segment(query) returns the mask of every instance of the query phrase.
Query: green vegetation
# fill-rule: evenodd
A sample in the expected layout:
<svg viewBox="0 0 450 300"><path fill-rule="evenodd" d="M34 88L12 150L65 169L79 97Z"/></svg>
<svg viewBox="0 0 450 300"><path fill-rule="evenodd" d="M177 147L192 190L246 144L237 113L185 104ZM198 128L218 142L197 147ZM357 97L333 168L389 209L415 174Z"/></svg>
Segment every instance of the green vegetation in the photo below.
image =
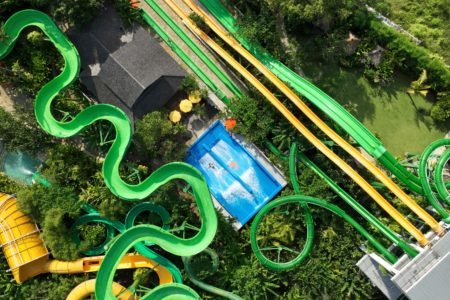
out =
<svg viewBox="0 0 450 300"><path fill-rule="evenodd" d="M142 119L137 121L136 126L135 138L137 143L139 144L139 148L142 149L141 154L145 159L147 161L153 162L154 165L159 166L168 162L173 161L182 160L186 154L187 148L185 144L187 140L188 134L184 125L178 124L173 124L168 118L168 112L156 111L145 115Z"/></svg>
<svg viewBox="0 0 450 300"><path fill-rule="evenodd" d="M394 155L403 156L405 152L420 153L433 141L443 137L448 132L445 125L440 126L430 117L439 106L435 105L429 100L420 95L411 95L406 92L411 82L403 75L396 72L394 81L386 87L375 86L364 76L360 70L351 70L335 65L319 62L305 65L304 70L318 86L349 109L364 125L381 139L383 143Z"/></svg>
<svg viewBox="0 0 450 300"><path fill-rule="evenodd" d="M0 77L5 85L13 85L19 88L19 92L29 93L35 95L41 87L57 74L63 65L62 59L52 44L44 39L44 35L38 31L31 31L18 41L18 46L23 50L19 52L13 52L5 61L6 66L1 69Z"/></svg>
<svg viewBox="0 0 450 300"><path fill-rule="evenodd" d="M15 193L22 188L23 188L23 186L8 178L4 173L0 172L0 182L1 192L4 193L13 194Z"/></svg>
<svg viewBox="0 0 450 300"><path fill-rule="evenodd" d="M287 18L275 21L273 17L274 5L288 10L295 10L295 3L302 7L294 15L312 3L308 1L264 1L262 6L250 1L236 1L237 6L245 15L240 21L240 33L252 41L259 43L291 68L310 78L323 90L342 103L349 105L357 104L355 112L357 117L370 129L379 135L386 146L395 153L401 155L408 151L420 152L432 140L444 136L448 128L447 97L450 80L450 70L428 50L411 42L408 37L384 25L368 13L363 5L364 1L333 1L326 5L337 5L344 8L338 12L336 16L327 14L328 10L324 8L314 22L304 18ZM408 96L406 92L410 86L424 71L428 75L423 85L428 92L426 96ZM283 36L276 27L285 27L291 51L282 51ZM399 143L406 136L416 136L416 132L420 137L414 146ZM381 46L380 63L374 63L371 52ZM395 110L407 112L407 118L402 118L394 114ZM353 33L354 44L348 41L353 37L349 33ZM402 129L392 132L391 127ZM276 22L285 24L281 26ZM319 2L313 2L320 6Z"/></svg>
<svg viewBox="0 0 450 300"><path fill-rule="evenodd" d="M42 237L46 245L52 250L52 254L55 258L65 260L72 260L78 258L78 246L71 239L69 234L70 224L74 221L73 217L80 215L81 202L77 201L77 196L70 187L66 187L62 188L58 187L47 188L39 185L34 185L17 192L18 205L21 210L32 217L37 223L41 225L42 233Z"/></svg>
<svg viewBox="0 0 450 300"><path fill-rule="evenodd" d="M194 75L190 74L183 79L180 86L180 90L181 90L188 94L198 90L200 89L199 85Z"/></svg>
<svg viewBox="0 0 450 300"><path fill-rule="evenodd" d="M244 14L241 23L241 34L265 47L295 70L302 71L324 90L343 103L374 132L378 134L392 152L399 155L406 151L419 152L431 141L443 135L444 131L438 129L432 118L444 126L450 117L449 72L440 60L396 32L385 27L368 16L361 0L314 1L310 0L239 0L234 2ZM0 192L17 193L19 207L37 222L42 230L42 237L55 258L66 260L79 258L82 252L101 242L104 235L104 226L92 225L80 227L82 244L77 245L70 238L70 228L76 218L83 214L81 205L86 202L97 208L101 215L121 222L133 204L119 199L108 190L101 176L101 161L115 135L109 123L98 123L83 132L79 139L54 140L43 132L35 122L31 103L26 103L11 114L0 109L0 138L10 150L16 149L44 156L45 161L40 174L51 182L52 188L35 185L26 187L16 184L0 173ZM277 273L264 269L252 254L249 238L250 230L247 225L239 232L234 231L229 222L221 218L217 235L211 246L218 254L221 264L216 274L201 270L197 276L208 283L233 292L246 299L379 299L380 294L357 269L355 263L369 246L350 226L328 211L312 208L316 229L315 245L310 258L301 266L288 272ZM287 151L293 142L299 143L307 155L334 180L400 235L407 235L362 192L358 186L313 149L257 92L251 90L241 99L233 99L227 115L237 119L236 131L260 146L268 139L283 151ZM121 167L122 176L130 183L139 183L155 169L165 163L183 159L187 149L185 143L189 136L184 124L171 124L164 109L150 113L136 122L135 138ZM16 51L0 64L0 80L8 87L33 98L42 86L59 73L63 62L51 44L37 31L29 31L18 43ZM74 286L94 275L65 276L41 275L20 286L12 283L4 257L0 254L0 299L63 299ZM171 214L171 226L178 235L194 235L184 225L200 226L197 209L189 187L178 180L161 187L146 200L164 206ZM3 1L0 5L1 20L17 9L30 5L46 11L63 23L80 27L95 15L106 1L75 1L69 5L67 1L23 1ZM302 209L296 209L289 218L277 216L265 219L263 232L276 241L286 243L300 251L304 243L306 231ZM301 164L298 178L302 193L336 203L336 196L324 181ZM61 119L70 118L89 104L80 93L80 88L76 85L60 96L53 111ZM360 36L360 44L349 55L343 49L350 30ZM128 23L137 18L136 11L129 8L127 0L115 0ZM378 44L386 49L380 64L371 63L369 54ZM198 82L191 75L182 82L182 90L187 93L199 90ZM131 279L121 273L115 276L122 281L148 280L148 273L138 270ZM353 211L347 209L349 214L363 224L383 242L387 242ZM150 214L142 214L136 223L155 223L155 218ZM355 168L356 164L337 146L334 151ZM319 137L326 138L300 115L302 122ZM181 267L181 258L168 255L159 249L162 254ZM272 156L275 162L287 173L287 163ZM290 185L282 191L283 196L292 195L293 191ZM192 14L191 19L202 26L203 19ZM280 97L291 110L296 111L292 104ZM202 293L203 299L215 299L210 294ZM409 211L402 205L395 203L403 213ZM359 171L364 177L372 179L363 169ZM426 47L434 49L431 39Z"/></svg>
<svg viewBox="0 0 450 300"><path fill-rule="evenodd" d="M415 76L413 77L419 76L420 72L425 69L429 72L429 81L435 91L444 91L450 89L450 69L438 58L437 58L424 48L416 45L407 37L391 28L388 27L376 20L369 21L368 32L374 41L391 50L395 57L396 67Z"/></svg>
<svg viewBox="0 0 450 300"><path fill-rule="evenodd" d="M0 122L0 140L5 147L10 150L19 150L31 153L36 153L45 149L52 145L52 138L40 129L34 117L33 112L24 107L20 107L18 111L13 115L7 112L2 108L0 106L0 118L3 122Z"/></svg>
<svg viewBox="0 0 450 300"><path fill-rule="evenodd" d="M384 0L377 3L376 7L394 21L410 32L419 39L423 41L423 45L434 53L442 57L448 65L450 62L450 54L448 50L450 47L450 42L448 38L450 34L450 25L448 21L450 16L449 10L450 2L447 0L433 0L429 1L407 0Z"/></svg>
<svg viewBox="0 0 450 300"><path fill-rule="evenodd" d="M438 93L438 100L431 110L431 115L434 120L444 123L450 119L450 93L448 92L444 92L442 93Z"/></svg>

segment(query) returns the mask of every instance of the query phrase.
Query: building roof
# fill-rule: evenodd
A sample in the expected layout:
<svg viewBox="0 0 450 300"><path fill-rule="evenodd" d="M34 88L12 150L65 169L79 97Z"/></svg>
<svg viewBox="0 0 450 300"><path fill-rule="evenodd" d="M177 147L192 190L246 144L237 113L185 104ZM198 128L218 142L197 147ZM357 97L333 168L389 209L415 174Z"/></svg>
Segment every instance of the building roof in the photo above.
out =
<svg viewBox="0 0 450 300"><path fill-rule="evenodd" d="M81 31L71 31L69 36L79 51L81 59L81 67L80 80L86 87L99 101L109 103L121 107L132 117L136 115L142 115L147 112L134 112L133 107L145 107L136 103L141 101L151 102L152 93L144 92L157 83L162 79L173 82L163 85L173 88L163 93L159 92L159 96L168 99L158 99L158 105L170 99L177 92L179 84L186 73L169 55L159 44L159 41L155 39L139 25L136 24L126 29L119 16L113 8L107 7L85 28ZM151 103L146 103L145 108L152 109ZM140 99L144 94L146 99Z"/></svg>

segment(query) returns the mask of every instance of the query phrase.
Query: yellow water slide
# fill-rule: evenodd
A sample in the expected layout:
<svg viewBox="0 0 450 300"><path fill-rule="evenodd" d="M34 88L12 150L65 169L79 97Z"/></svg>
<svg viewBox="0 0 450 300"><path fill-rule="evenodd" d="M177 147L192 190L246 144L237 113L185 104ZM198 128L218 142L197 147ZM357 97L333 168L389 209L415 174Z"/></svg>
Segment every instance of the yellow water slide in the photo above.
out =
<svg viewBox="0 0 450 300"><path fill-rule="evenodd" d="M4 194L0 194L0 244L2 248L13 276L17 283L21 283L41 273L44 267L49 260L49 253L40 236L40 232L36 224L31 218L20 211L17 206L16 198L10 195Z"/></svg>
<svg viewBox="0 0 450 300"><path fill-rule="evenodd" d="M67 297L66 300L81 300L86 298L94 294L95 290L95 285L96 279L92 279L83 282L76 286ZM113 281L112 289L115 296L120 300L130 300L135 299L134 295L123 286Z"/></svg>
<svg viewBox="0 0 450 300"><path fill-rule="evenodd" d="M50 273L63 274L70 274L90 272L95 272L99 270L103 257L103 256L85 258L72 262L63 262L54 260L49 262L46 266L46 268ZM128 254L123 258L118 266L118 269L125 269L146 268L153 269L159 277L159 285L173 282L171 273L165 268L155 263L155 262L140 255ZM84 299L95 293L95 278L81 283L73 289L66 299L67 300L77 300ZM114 282L112 287L114 295L121 300L127 300L134 299L134 295L124 287L118 283Z"/></svg>
<svg viewBox="0 0 450 300"><path fill-rule="evenodd" d="M353 169L338 156L326 146L315 136L260 82L230 55L208 36L198 28L193 23L187 15L177 4L170 0L165 0L174 12L181 18L188 28L201 38L205 43L249 81L254 86L262 93L277 110L281 112L290 123L316 147L354 180L359 185L390 215L404 228L422 245L426 245L428 241L424 235L386 200L366 181ZM441 225L412 200L400 189L380 170L364 157L354 148L339 136L312 112L293 92L263 65L228 35L191 1L185 0L186 4L196 13L202 16L207 24L223 39L252 63L275 84L292 100L310 117L310 119L332 138L343 147L347 148L354 157L360 161L368 163L374 172L387 180L399 191L400 191L417 214L422 216L433 229L438 232L442 231Z"/></svg>
<svg viewBox="0 0 450 300"><path fill-rule="evenodd" d="M102 261L104 257L100 256L83 258L75 261L66 261L50 260L48 251L40 237L40 232L35 222L28 216L18 209L16 198L10 195L0 193L0 243L15 281L21 283L33 277L43 273L68 274L95 272L99 270ZM171 273L165 268L159 265L155 262L141 255L127 254L120 262L118 269L150 268L154 270L159 277L160 284L169 283L173 282Z"/></svg>
<svg viewBox="0 0 450 300"><path fill-rule="evenodd" d="M294 92L266 67L243 47L230 35L218 25L214 19L213 19L201 9L191 0L183 0L193 11L204 18L207 25L222 39L252 64L277 87L320 129L337 144L365 167L399 199L415 213L420 218L433 229L434 232L440 234L445 231L440 224L428 213L413 200L400 188L383 172L374 164L360 153L357 149L352 146L334 131L313 112ZM355 180L352 175L346 172L359 185L371 196L381 197L379 194L375 196L373 187L366 182ZM173 4L173 0L164 0L167 2Z"/></svg>

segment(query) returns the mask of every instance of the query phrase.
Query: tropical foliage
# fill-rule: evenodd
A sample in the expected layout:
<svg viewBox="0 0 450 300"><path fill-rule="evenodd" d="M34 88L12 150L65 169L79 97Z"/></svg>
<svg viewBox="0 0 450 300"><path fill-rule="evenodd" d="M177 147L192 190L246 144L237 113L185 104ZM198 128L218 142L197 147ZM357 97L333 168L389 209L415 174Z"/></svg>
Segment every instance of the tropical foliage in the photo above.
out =
<svg viewBox="0 0 450 300"><path fill-rule="evenodd" d="M432 114L434 118L443 121L450 119L450 100L445 90L448 85L448 71L423 49L416 46L367 17L362 0L313 1L309 0L241 0L232 2L246 14L241 21L241 33L265 47L295 69L301 69L301 54L294 51L288 56L279 44L287 38L306 32L313 37L322 60L333 59L349 67L362 67L367 70L366 76L378 83L389 83L396 68L409 72L416 78L422 70L428 70L411 86L414 92L423 93L431 86L432 90L440 92ZM34 120L32 104L17 108L13 116L0 108L0 137L8 148L43 154L45 159L41 174L53 184L51 188L36 185L28 187L19 186L0 173L0 192L17 193L19 207L40 225L43 239L54 257L61 259L76 259L82 251L100 242L104 236L104 226L92 225L80 227L83 243L77 246L70 238L70 227L74 220L82 214L81 206L85 203L95 206L102 215L113 220L123 221L127 212L133 204L115 197L105 185L100 171L102 155L106 152L114 135L109 124L100 123L84 132L81 140L54 140L40 130ZM266 270L254 257L250 246L248 225L236 233L230 222L219 216L219 230L211 246L219 254L220 268L214 275L204 271L202 278L208 283L236 293L245 299L380 299L380 294L357 269L355 263L364 254L365 242L351 227L329 212L312 208L316 229L315 244L310 258L301 266L288 272L279 273ZM233 100L227 115L237 119L236 131L263 147L265 140L272 140L283 152L294 142L300 142L308 156L330 176L371 210L377 212L377 217L401 234L401 230L368 199L353 182L344 176L318 153L270 106L255 91L249 90L249 96ZM131 183L138 183L160 165L176 160L182 160L186 153L185 143L189 136L184 126L172 124L167 117L167 111L154 111L136 122L135 139L120 169L124 179ZM30 31L17 42L19 48L0 65L0 80L10 87L34 97L42 85L59 73L62 65L61 58L38 31ZM41 275L20 286L12 283L4 257L0 254L0 299L64 299L74 286L92 275L73 276ZM171 226L177 235L193 235L201 224L195 202L189 187L183 181L173 181L161 187L147 199L166 208L171 214ZM7 1L0 3L0 20L17 9L30 5L47 11L63 23L81 25L95 15L106 1L53 1ZM288 245L298 251L304 242L305 227L301 209L290 208L288 213L269 216L260 229L260 242L266 246ZM358 58L358 63L339 53L342 41L351 28L367 36L358 52L362 55L378 42L388 50L385 59L377 68ZM299 180L302 193L337 203L337 198L324 181L304 166L300 165ZM60 119L69 118L88 105L76 86L58 99L53 111ZM137 285L148 279L148 271L138 270L131 276L118 274L116 278ZM188 93L200 87L194 78L186 77L181 88ZM161 224L152 214L141 214L136 223ZM133 21L136 13L123 0L115 1ZM344 157L349 164L356 168L355 162L343 155L342 150L336 147L332 150ZM181 260L157 249L162 254L181 267ZM275 162L287 171L286 162L274 157ZM288 186L283 190L282 196L293 194L292 187ZM216 299L212 295L202 292L203 299ZM309 126L319 138L325 137L312 126ZM353 211L347 209L352 216L364 223ZM280 97L291 110L296 108ZM291 47L298 47L295 41L289 40ZM298 114L306 126L308 121ZM84 146L90 153L80 151Z"/></svg>
<svg viewBox="0 0 450 300"><path fill-rule="evenodd" d="M136 142L139 146L140 152L145 161L150 162L157 166L171 161L182 160L186 153L187 148L185 144L189 136L185 127L181 124L173 124L168 118L168 113L164 111L155 111L146 115L141 119L136 122L136 127L135 138Z"/></svg>

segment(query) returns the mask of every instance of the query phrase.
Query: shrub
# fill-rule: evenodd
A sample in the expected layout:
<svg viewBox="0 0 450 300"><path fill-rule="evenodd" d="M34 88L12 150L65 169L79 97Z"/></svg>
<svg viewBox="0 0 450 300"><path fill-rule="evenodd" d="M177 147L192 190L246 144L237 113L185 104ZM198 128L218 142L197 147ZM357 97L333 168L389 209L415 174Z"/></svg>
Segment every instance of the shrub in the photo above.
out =
<svg viewBox="0 0 450 300"><path fill-rule="evenodd" d="M155 111L146 115L136 123L136 131L135 136L139 147L139 151L149 160L155 165L183 159L186 153L187 148L185 144L188 136L187 128L180 124L174 124L167 118L167 113L160 111Z"/></svg>
<svg viewBox="0 0 450 300"><path fill-rule="evenodd" d="M189 73L182 81L180 87L181 90L189 94L191 92L199 90L199 84L197 80L194 75L190 74Z"/></svg>
<svg viewBox="0 0 450 300"><path fill-rule="evenodd" d="M430 54L428 50L415 44L407 37L391 28L386 26L377 20L372 20L369 24L370 35L377 42L393 52L396 58L396 62L398 67L403 70L413 74L415 76L419 76L421 70L426 69L429 73L429 81L435 91L447 91L450 87L450 71L445 65L442 60Z"/></svg>
<svg viewBox="0 0 450 300"><path fill-rule="evenodd" d="M450 120L450 95L449 93L445 93L438 97L438 100L432 108L430 116L436 121L439 122L445 122L449 120Z"/></svg>
<svg viewBox="0 0 450 300"><path fill-rule="evenodd" d="M210 28L206 23L203 17L194 12L190 14L189 17L196 25L199 28L204 32L209 35L211 33L211 29Z"/></svg>

